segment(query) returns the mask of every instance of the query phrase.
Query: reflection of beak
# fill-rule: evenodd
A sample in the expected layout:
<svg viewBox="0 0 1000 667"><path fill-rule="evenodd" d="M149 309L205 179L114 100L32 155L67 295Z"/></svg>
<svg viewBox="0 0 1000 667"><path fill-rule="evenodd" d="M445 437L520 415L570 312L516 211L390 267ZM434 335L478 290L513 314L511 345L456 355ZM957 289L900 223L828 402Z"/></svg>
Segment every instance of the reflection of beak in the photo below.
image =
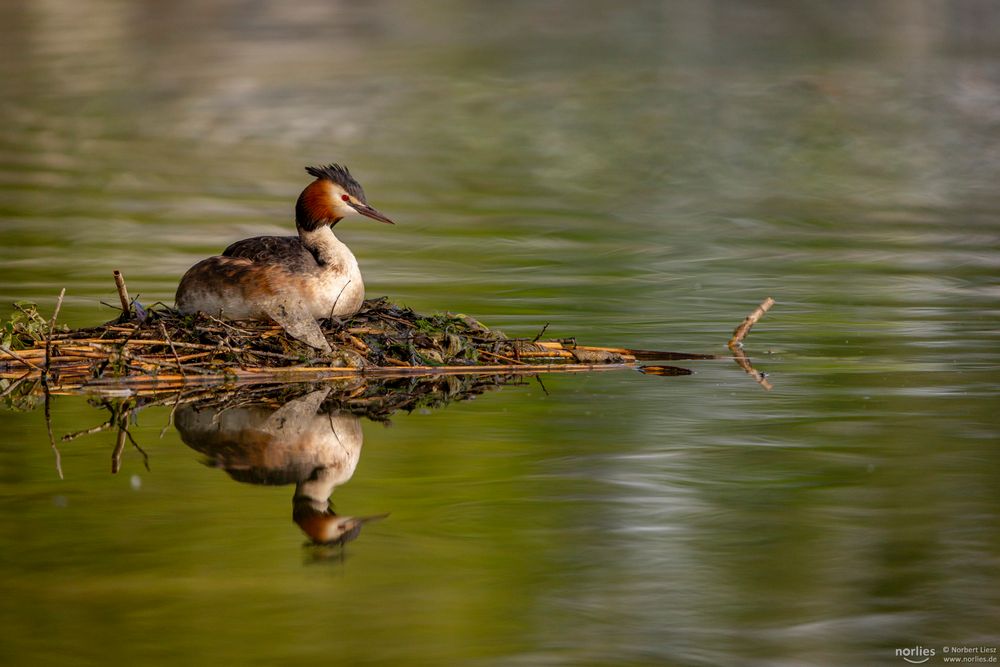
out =
<svg viewBox="0 0 1000 667"><path fill-rule="evenodd" d="M366 204L358 202L359 203L349 202L352 207L360 214L367 217L389 224L395 224L392 220L387 217L374 208Z"/></svg>
<svg viewBox="0 0 1000 667"><path fill-rule="evenodd" d="M389 514L384 514L360 517L343 517L331 512L315 512L307 511L300 513L293 512L293 519L310 538L315 545L333 545L342 544L356 539L365 524L386 518Z"/></svg>

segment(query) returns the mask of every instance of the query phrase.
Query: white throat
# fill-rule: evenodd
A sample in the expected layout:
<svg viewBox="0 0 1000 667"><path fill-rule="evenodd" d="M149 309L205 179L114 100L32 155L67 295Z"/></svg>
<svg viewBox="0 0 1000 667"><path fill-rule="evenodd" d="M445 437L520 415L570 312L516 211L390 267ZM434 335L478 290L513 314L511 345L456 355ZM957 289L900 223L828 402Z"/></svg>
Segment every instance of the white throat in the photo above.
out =
<svg viewBox="0 0 1000 667"><path fill-rule="evenodd" d="M309 249L326 265L345 268L352 264L356 264L356 260L347 245L338 239L329 225L324 225L313 231L299 230L299 236L305 246Z"/></svg>

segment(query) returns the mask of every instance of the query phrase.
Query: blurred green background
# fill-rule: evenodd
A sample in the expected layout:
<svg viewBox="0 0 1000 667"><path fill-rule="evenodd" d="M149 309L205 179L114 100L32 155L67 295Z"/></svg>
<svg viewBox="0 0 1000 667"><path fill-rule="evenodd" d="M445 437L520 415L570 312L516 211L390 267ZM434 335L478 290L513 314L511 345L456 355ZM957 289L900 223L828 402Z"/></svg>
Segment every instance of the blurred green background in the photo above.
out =
<svg viewBox="0 0 1000 667"><path fill-rule="evenodd" d="M766 393L731 363L701 361L690 378L655 378L626 373L551 378L506 390L429 414L398 415L390 429L366 422L364 451L353 479L333 495L339 512L392 512L330 562L314 562L290 516L291 489L240 484L206 465L166 425L169 408L142 411L132 432L150 455L150 472L131 449L118 476L109 475L113 435L103 433L62 445L64 481L56 477L41 412L0 414L0 657L7 664L267 664L322 660L348 664L897 664L896 648L1000 644L1000 468L997 390L1000 383L1000 6L989 0L606 2L328 2L37 0L0 3L0 315L22 298L51 311L60 288L68 288L61 320L79 327L110 319L115 267L145 303L171 300L184 269L241 237L293 230L293 206L310 163L345 162L396 228L350 220L336 228L360 260L370 296L384 295L420 310L466 312L513 335L574 336L589 343L718 353L742 316L768 294L779 303L748 339L748 351L776 388ZM56 398L53 408L56 437L106 419L82 398Z"/></svg>

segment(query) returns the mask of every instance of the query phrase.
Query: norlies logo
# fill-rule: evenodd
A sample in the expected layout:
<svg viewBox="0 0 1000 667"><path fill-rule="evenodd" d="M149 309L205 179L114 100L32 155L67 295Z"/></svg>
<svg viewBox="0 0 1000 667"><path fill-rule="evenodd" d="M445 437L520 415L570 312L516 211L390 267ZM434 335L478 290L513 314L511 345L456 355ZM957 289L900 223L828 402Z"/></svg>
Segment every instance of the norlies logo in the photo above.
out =
<svg viewBox="0 0 1000 667"><path fill-rule="evenodd" d="M936 654L936 650L920 646L916 646L911 648L905 648L895 649L895 655L902 658L906 661L912 664L921 664L925 663Z"/></svg>

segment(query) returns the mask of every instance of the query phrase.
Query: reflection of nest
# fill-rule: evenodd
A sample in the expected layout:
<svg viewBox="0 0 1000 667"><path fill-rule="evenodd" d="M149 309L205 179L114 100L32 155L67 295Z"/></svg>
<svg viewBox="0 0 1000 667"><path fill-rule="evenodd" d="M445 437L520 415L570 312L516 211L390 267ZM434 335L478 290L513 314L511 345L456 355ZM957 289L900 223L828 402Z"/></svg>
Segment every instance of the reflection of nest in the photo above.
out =
<svg viewBox="0 0 1000 667"><path fill-rule="evenodd" d="M352 413L376 421L386 421L392 413L402 410L408 412L422 408L432 409L442 407L453 401L465 401L504 385L524 382L523 376L501 375L453 375L445 376L391 378L365 384L364 388L350 395L332 394L324 404L324 409L334 409Z"/></svg>
<svg viewBox="0 0 1000 667"><path fill-rule="evenodd" d="M129 428L133 414L140 409L156 406L172 406L171 418L181 406L195 404L202 409L228 409L253 406L268 407L274 410L318 387L330 389L318 410L325 413L340 412L387 423L395 411L442 407L452 402L469 399L505 385L525 383L523 376L512 374L497 375L419 376L399 378L376 378L356 376L326 381L320 384L243 384L232 386L211 386L182 391L178 389L136 392L125 399L93 396L89 402L95 407L106 409L110 415L106 421L98 425L62 436L63 442L109 430L117 430L116 446L112 458L112 472L118 471L126 444L130 442L146 460L146 454L132 437ZM254 465L248 465L232 476L251 483L284 484L294 481L291 476L298 476L303 471L275 474L269 471L253 470ZM41 396L28 391L16 393L18 401L38 398L48 404L48 392ZM214 452L210 457L214 466L226 467ZM50 434L50 441L59 461L54 437ZM15 397L8 393L4 400L9 401ZM20 386L30 390L29 382ZM31 400L29 410L37 401ZM47 424L51 423L46 409ZM11 403L8 407L19 407Z"/></svg>
<svg viewBox="0 0 1000 667"><path fill-rule="evenodd" d="M375 421L388 421L392 414L398 411L410 412L422 408L435 409L453 402L471 399L488 391L507 385L525 383L523 376L494 374L490 375L469 375L419 376L396 378L356 377L337 381L326 381L321 384L263 384L208 388L185 394L175 392L153 399L158 404L183 404L197 402L200 408L217 407L228 408L258 406L276 409L313 388L332 388L318 410L323 413L344 412Z"/></svg>
<svg viewBox="0 0 1000 667"><path fill-rule="evenodd" d="M207 456L207 465L223 469L236 481L264 485L282 485L303 482L331 472L328 468L343 465L340 461L325 460L309 454L317 452L315 433L326 435L333 433L342 440L341 447L361 438L357 420L361 417L384 422L396 411L441 407L452 401L466 400L507 383L523 381L517 378L472 376L466 377L449 376L374 380L359 378L338 387L315 385L241 386L231 390L202 391L190 396L176 396L174 402L175 424L185 444ZM164 404L170 399L161 397L156 403Z"/></svg>

